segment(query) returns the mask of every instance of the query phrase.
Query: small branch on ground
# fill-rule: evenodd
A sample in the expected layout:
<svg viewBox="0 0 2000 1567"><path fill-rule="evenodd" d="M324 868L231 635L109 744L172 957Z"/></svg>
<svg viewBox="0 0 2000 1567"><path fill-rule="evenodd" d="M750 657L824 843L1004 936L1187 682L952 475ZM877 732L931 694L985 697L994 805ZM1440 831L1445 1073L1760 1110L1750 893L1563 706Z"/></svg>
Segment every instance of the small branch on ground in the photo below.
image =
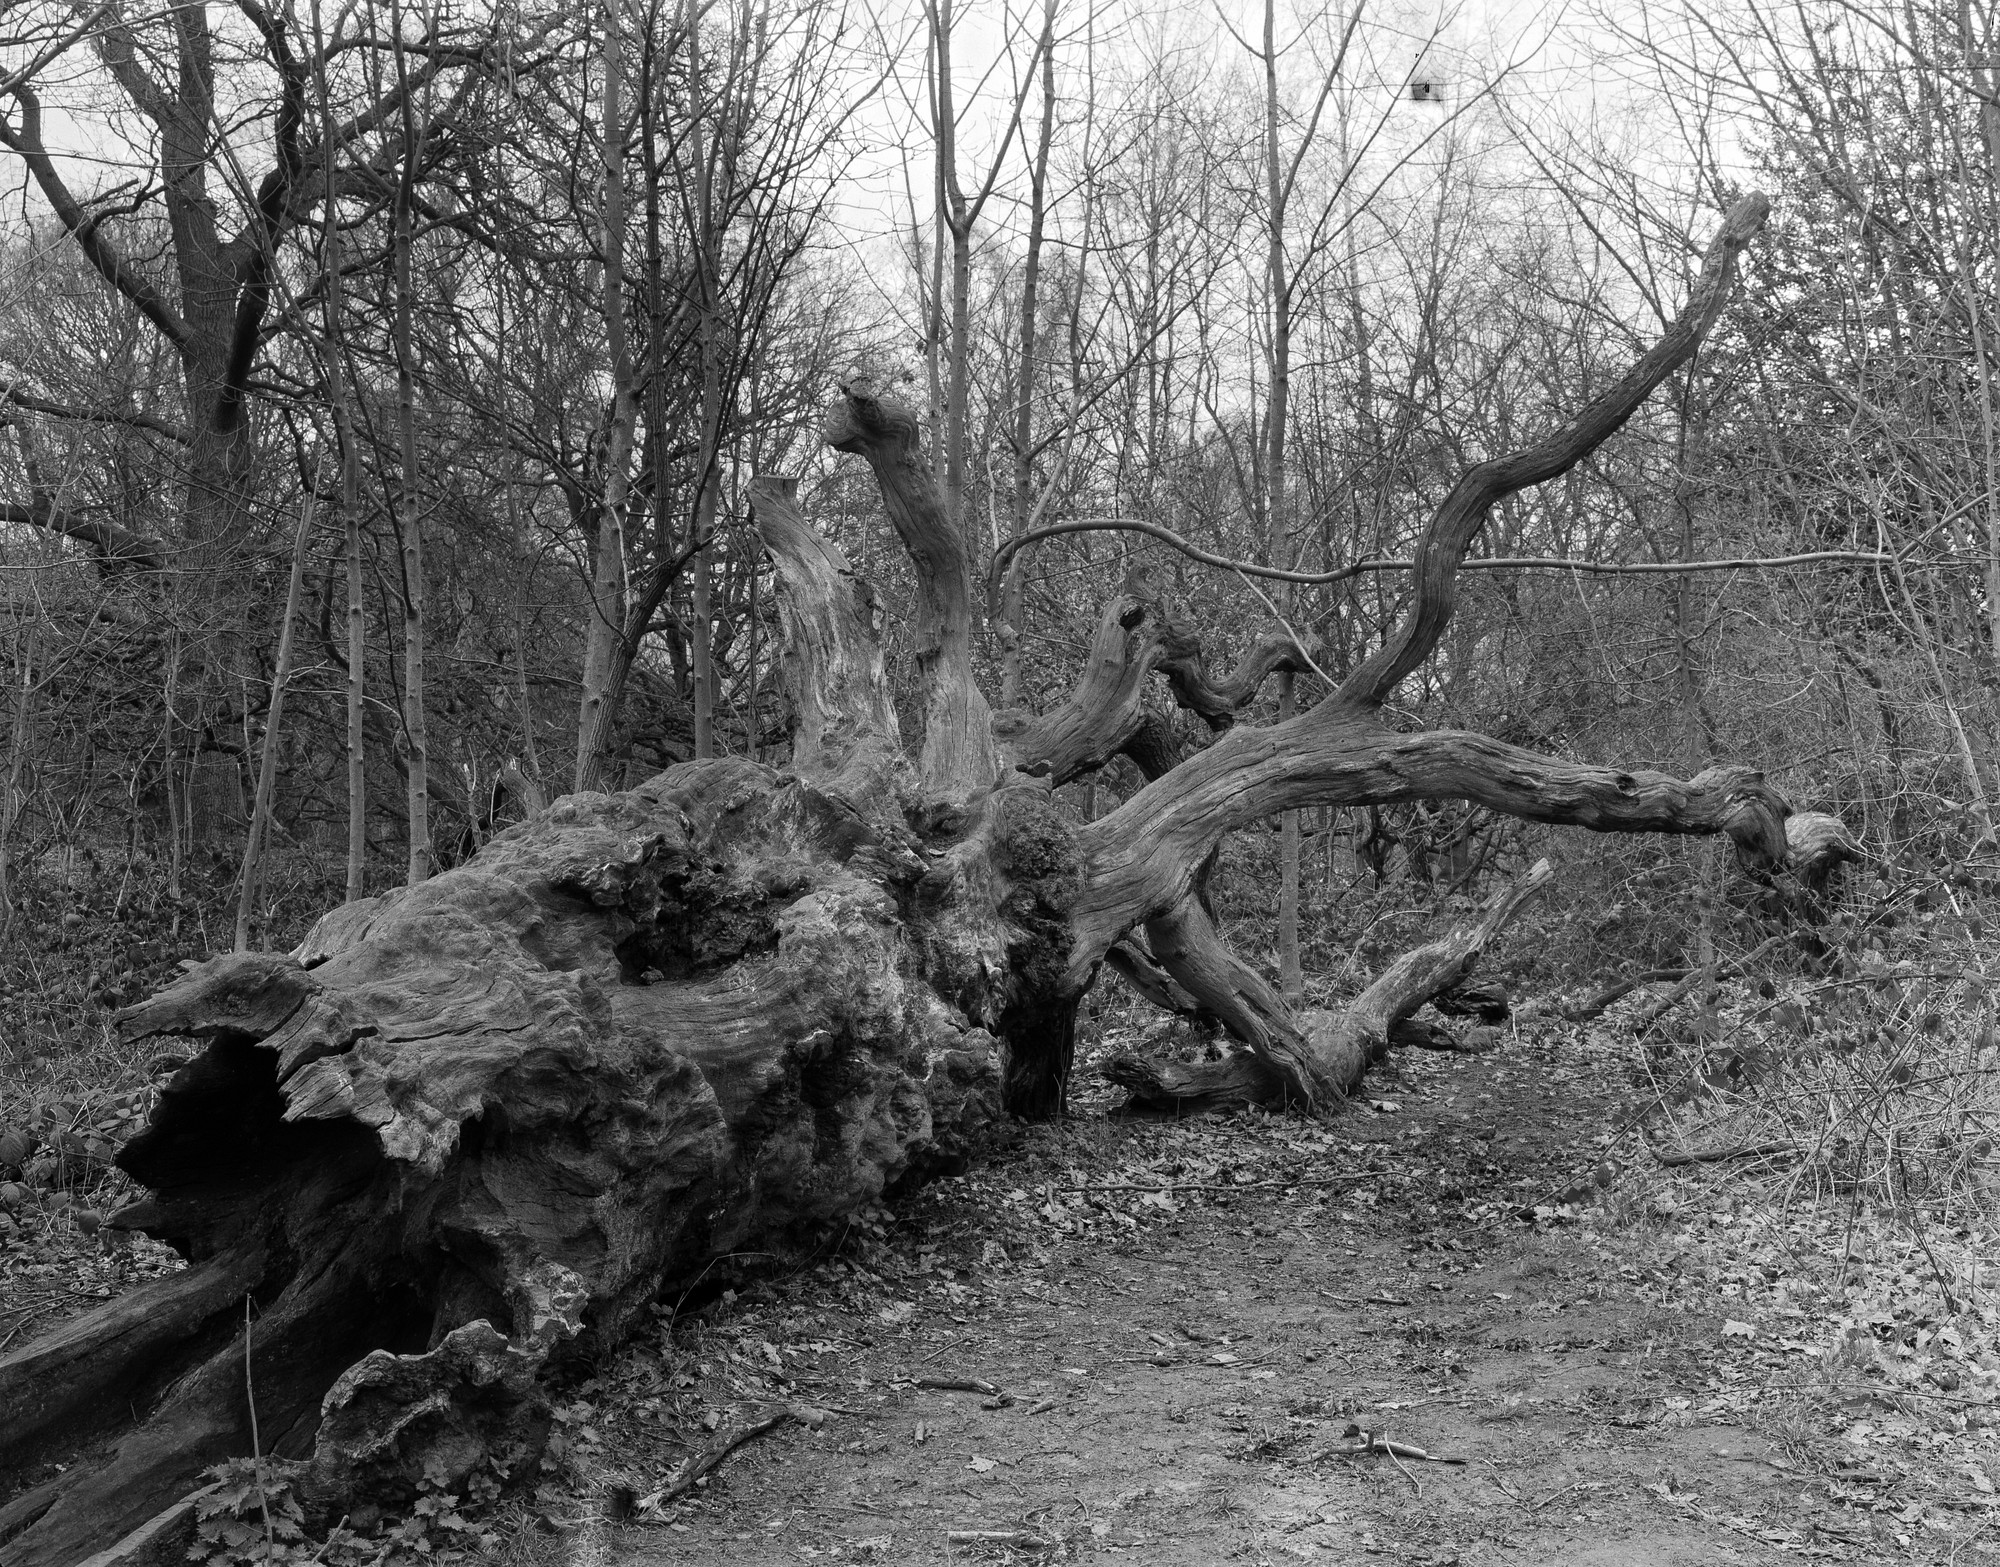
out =
<svg viewBox="0 0 2000 1567"><path fill-rule="evenodd" d="M1284 1189L1301 1186L1322 1187L1362 1182L1378 1178L1380 1172L1353 1172L1344 1175L1237 1183L1182 1183L1155 1185L1139 1183L1108 1183L1093 1185L1065 1185L1054 1189L1065 1192L1092 1193L1127 1191L1147 1193L1166 1193L1190 1191L1245 1191L1271 1189Z"/></svg>
<svg viewBox="0 0 2000 1567"><path fill-rule="evenodd" d="M956 1546L993 1546L1014 1550L1046 1552L1057 1549L1059 1542L1027 1530L952 1530L947 1532L947 1543Z"/></svg>
<svg viewBox="0 0 2000 1567"><path fill-rule="evenodd" d="M1628 977L1600 991L1584 1004L1564 1011L1563 1016L1568 1022L1581 1023L1597 1020L1614 1003L1632 992L1649 984L1685 980L1692 973L1686 966L1647 970Z"/></svg>
<svg viewBox="0 0 2000 1567"><path fill-rule="evenodd" d="M780 1406L766 1411L763 1415L693 1455L681 1465L670 1482L660 1490L638 1503L642 1510L658 1509L690 1492L736 1450L750 1442L769 1433L794 1416L790 1407Z"/></svg>
<svg viewBox="0 0 2000 1567"><path fill-rule="evenodd" d="M914 1386L920 1389L977 1393L990 1398L1002 1396L1002 1390L992 1383L975 1378L920 1377L913 1379Z"/></svg>
<svg viewBox="0 0 2000 1567"><path fill-rule="evenodd" d="M1642 1015L1634 1025L1634 1032L1642 1033L1703 984L1719 982L1743 973L1775 948L1786 943L1790 939L1787 934L1781 933L1768 938L1748 953L1736 959L1719 961L1706 967L1687 972L1669 993Z"/></svg>
<svg viewBox="0 0 2000 1567"><path fill-rule="evenodd" d="M1466 1459L1434 1455L1421 1448L1390 1439L1380 1432L1372 1432L1355 1424L1350 1424L1344 1434L1351 1439L1362 1438L1362 1445L1355 1450L1381 1452L1397 1457L1462 1467L1467 1463Z"/></svg>
<svg viewBox="0 0 2000 1567"><path fill-rule="evenodd" d="M1720 1163L1749 1158L1772 1156L1796 1156L1801 1152L1792 1142L1782 1141L1739 1146L1724 1149L1687 1151L1671 1153L1653 1147L1651 1151L1662 1166L1675 1167L1703 1163Z"/></svg>

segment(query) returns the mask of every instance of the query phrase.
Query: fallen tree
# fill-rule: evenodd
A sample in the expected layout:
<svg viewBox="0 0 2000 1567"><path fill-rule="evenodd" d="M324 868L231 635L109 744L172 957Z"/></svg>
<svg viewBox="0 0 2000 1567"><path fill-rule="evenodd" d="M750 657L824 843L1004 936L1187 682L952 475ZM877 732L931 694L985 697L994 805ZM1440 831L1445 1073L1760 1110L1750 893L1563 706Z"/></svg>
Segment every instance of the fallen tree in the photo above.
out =
<svg viewBox="0 0 2000 1567"><path fill-rule="evenodd" d="M122 1018L128 1035L187 1038L195 1049L119 1162L149 1193L112 1222L170 1241L190 1265L0 1359L0 1466L74 1458L0 1507L3 1567L61 1567L139 1527L255 1439L323 1514L360 1490L392 1503L427 1473L455 1486L476 1469L518 1474L538 1453L548 1417L539 1390L554 1366L614 1347L653 1302L731 1259L802 1254L896 1184L957 1164L1003 1116L1051 1117L1065 1102L1077 1004L1107 962L1164 1005L1213 1017L1244 1049L1195 1082L1156 1068L1144 1091L1177 1107L1261 1099L1321 1110L1349 1095L1424 999L1450 986L1545 871L1502 894L1480 919L1397 962L1344 1012L1300 1015L1226 945L1201 896L1213 855L1230 832L1291 807L1450 798L1596 831L1727 834L1751 864L1784 863L1786 804L1750 768L1717 767L1692 779L1578 764L1461 732L1401 733L1379 716L1394 688L1430 655L1451 616L1462 555L1497 499L1560 475L1607 438L1700 343L1766 210L1751 197L1729 212L1683 313L1633 368L1542 443L1473 467L1437 511L1416 550L1414 610L1325 700L1283 724L1251 728L1235 718L1272 671L1310 667L1315 652L1274 629L1226 676L1207 672L1199 642L1151 584L1135 578L1107 605L1077 689L1050 714L991 713L973 677L974 575L903 407L857 382L828 419L829 442L868 461L916 572L917 747L906 753L863 587L779 481L754 486L755 518L779 576L793 753L788 769L731 759L683 764L626 793L561 799L446 875L329 913L294 954L216 958ZM1119 810L1088 824L1065 816L1052 789L1123 753L1152 780ZM1183 760L1146 703L1155 676L1216 735Z"/></svg>

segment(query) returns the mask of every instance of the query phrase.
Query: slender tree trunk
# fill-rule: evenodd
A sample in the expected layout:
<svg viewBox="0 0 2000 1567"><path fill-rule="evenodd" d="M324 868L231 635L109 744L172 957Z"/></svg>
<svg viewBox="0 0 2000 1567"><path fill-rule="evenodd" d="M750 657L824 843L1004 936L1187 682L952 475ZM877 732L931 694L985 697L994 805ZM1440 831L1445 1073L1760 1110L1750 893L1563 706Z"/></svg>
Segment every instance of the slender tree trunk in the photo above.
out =
<svg viewBox="0 0 2000 1567"><path fill-rule="evenodd" d="M1994 658L2000 658L2000 440L1996 440L1993 379L1985 330L1987 299L1976 285L1967 249L1961 247L1958 260L1971 334L1979 397L1983 468L1986 495L1985 542L1985 572L1989 649Z"/></svg>
<svg viewBox="0 0 2000 1567"><path fill-rule="evenodd" d="M2000 456L1996 455L1992 381L1984 328L1987 301L1974 286L1969 256L1961 249L1959 259L1981 392L1981 424L1987 494L1985 580L1986 615L1990 652L2000 660ZM2000 71L1996 71L1990 40L1978 30L1972 0L1961 0L1960 18L1966 62L1979 95L1978 123L1987 160L1985 197L1987 237L1992 261L2000 265Z"/></svg>
<svg viewBox="0 0 2000 1567"><path fill-rule="evenodd" d="M697 551L690 563L690 665L694 754L698 760L714 756L714 701L715 681L712 636L713 602L707 550ZM715 485L712 479L702 481L693 523L699 537L712 534L716 519Z"/></svg>
<svg viewBox="0 0 2000 1567"><path fill-rule="evenodd" d="M1266 423L1266 564L1288 566L1289 528L1287 481L1287 437L1289 413L1292 285L1285 245L1285 227L1289 195L1280 149L1275 0L1265 0L1262 61L1265 74L1265 141L1268 213L1267 285L1270 292L1270 389ZM1300 888L1301 828L1297 810L1281 814L1278 931L1281 993L1292 1004L1304 998L1304 981L1300 945ZM1276 686L1279 723L1290 719L1295 713L1294 674L1279 673ZM1288 584L1277 584L1279 605L1289 618L1291 592Z"/></svg>
<svg viewBox="0 0 2000 1567"><path fill-rule="evenodd" d="M303 583L305 562L314 522L318 475L314 487L305 497L293 548L287 593L261 751L258 777L241 867L233 952L248 952L250 926L274 803L284 701L292 667L294 626Z"/></svg>
<svg viewBox="0 0 2000 1567"><path fill-rule="evenodd" d="M359 455L345 411L335 414L341 445L341 485L338 502L342 514L347 597L346 618L345 748L347 815L345 898L350 903L365 896L368 800L366 778L366 614L364 588L363 545L359 499Z"/></svg>
<svg viewBox="0 0 2000 1567"><path fill-rule="evenodd" d="M392 5L393 48L398 80L402 88L403 156L394 210L394 350L397 367L397 418L401 465L398 504L403 589L404 657L403 722L408 751L407 793L408 837L407 883L415 885L427 880L434 866L429 826L428 744L426 715L424 569L417 441L414 348L412 338L413 283L412 272L414 194L419 134L401 32L402 7Z"/></svg>
<svg viewBox="0 0 2000 1567"><path fill-rule="evenodd" d="M636 382L625 319L623 250L625 234L624 198L623 39L621 0L607 0L603 8L600 243L603 269L601 304L613 391L610 423L606 442L604 486L592 559L591 600L586 639L574 785L579 792L603 787L614 707L611 672L617 644L626 631L626 514L629 502L631 460L638 416Z"/></svg>
<svg viewBox="0 0 2000 1567"><path fill-rule="evenodd" d="M1715 737L1708 728L1695 622L1697 589L1691 570L1675 576L1673 592L1677 674L1684 771L1692 774L1714 757ZM1686 564L1697 560L1694 516L1688 468L1689 407L1693 391L1693 370L1698 357L1682 373L1677 410L1674 470L1671 487L1679 559ZM1710 844L1702 857L1694 936L1694 966L1705 971L1716 962L1716 922L1724 867Z"/></svg>
<svg viewBox="0 0 2000 1567"><path fill-rule="evenodd" d="M1019 124L1026 91L1015 97L1000 146L975 196L967 197L958 165L957 110L952 70L956 0L932 0L928 8L934 81L932 106L936 138L938 250L934 252L934 277L943 272L945 242L948 238L950 272L943 417L943 490L946 512L954 527L963 531L968 467L968 409L971 373L970 297L972 274L972 236ZM945 306L939 306L938 320L945 323Z"/></svg>
<svg viewBox="0 0 2000 1567"><path fill-rule="evenodd" d="M1990 800L1967 732L1936 647L1935 634L1916 603L1900 559L1892 567L1907 621L1908 631L1922 651L1949 728L1967 792L1967 808L1975 823L1975 850L1990 848L1996 843L1995 824Z"/></svg>
<svg viewBox="0 0 2000 1567"><path fill-rule="evenodd" d="M11 930L15 909L12 893L12 837L23 808L21 782L32 729L34 700L37 688L34 673L39 654L41 619L39 595L30 598L31 613L25 631L17 626L15 645L15 706L10 725L4 794L0 796L0 936ZM171 757L167 771L171 780ZM169 799L174 795L170 781Z"/></svg>
<svg viewBox="0 0 2000 1567"><path fill-rule="evenodd" d="M521 763L526 778L538 796L545 793L546 784L540 755L528 676L526 654L529 636L528 589L533 563L532 555L525 545L515 488L510 482L505 488L511 546L516 560L517 581L513 603L514 633L514 694L522 752Z"/></svg>
<svg viewBox="0 0 2000 1567"><path fill-rule="evenodd" d="M946 344L943 357L944 401L942 410L943 482L946 513L954 525L961 524L964 479L965 401L969 380L970 225L965 203L958 189L955 86L951 74L956 0L934 0L930 8L935 69L934 100L937 170L937 224L940 231L935 269L942 290L937 317Z"/></svg>
<svg viewBox="0 0 2000 1567"><path fill-rule="evenodd" d="M324 160L322 269L325 277L322 338L322 355L341 470L335 502L344 538L346 590L345 773L347 804L345 900L352 903L366 895L367 808L365 721L366 683L366 618L359 495L360 458L350 413L343 319L343 258L340 247L336 156ZM326 69L325 44L319 0L312 0L315 80L324 135L331 146L339 147Z"/></svg>
<svg viewBox="0 0 2000 1567"><path fill-rule="evenodd" d="M701 463L692 525L696 544L712 536L716 525L724 417L719 286L720 258L714 201L717 166L726 130L719 125L712 143L705 124L707 104L702 86L701 31L691 13L687 33L692 103L689 130L696 203L696 300L701 381ZM713 604L708 550L704 544L690 560L690 652L695 759L714 756Z"/></svg>
<svg viewBox="0 0 2000 1567"><path fill-rule="evenodd" d="M1059 0L1045 0L1040 42L1042 93L1041 113L1031 168L1029 218L1024 261L1015 407L1014 411L1011 534L1017 540L1027 529L1033 505L1033 446L1041 272L1047 211L1047 172L1055 125L1054 39ZM1002 651L1001 707L1014 708L1022 702L1020 635L1023 617L1023 576L1018 554L1007 572L999 633Z"/></svg>

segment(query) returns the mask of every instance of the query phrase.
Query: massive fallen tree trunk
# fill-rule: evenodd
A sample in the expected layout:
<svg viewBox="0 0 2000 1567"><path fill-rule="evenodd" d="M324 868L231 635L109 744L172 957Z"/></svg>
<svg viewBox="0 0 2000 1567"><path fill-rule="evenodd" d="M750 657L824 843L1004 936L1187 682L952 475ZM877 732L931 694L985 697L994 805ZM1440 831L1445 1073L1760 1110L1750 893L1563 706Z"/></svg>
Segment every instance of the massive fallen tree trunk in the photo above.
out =
<svg viewBox="0 0 2000 1567"><path fill-rule="evenodd" d="M920 742L907 759L863 588L780 482L754 487L755 518L779 576L794 754L786 770L731 759L682 765L625 794L567 797L433 881L330 913L295 954L218 958L124 1017L127 1034L186 1038L194 1051L120 1161L149 1193L114 1222L169 1240L190 1266L0 1359L0 1467L64 1461L0 1503L0 1567L62 1567L139 1524L196 1484L204 1465L250 1451L252 1422L303 1493L328 1510L362 1487L393 1503L427 1473L454 1485L481 1465L514 1474L538 1450L551 1369L615 1344L651 1302L723 1267L823 1247L853 1212L901 1182L962 1160L996 1120L1061 1112L1078 1002L1108 960L1163 1004L1211 1017L1245 1048L1206 1082L1151 1082L1155 1099L1183 1106L1251 1097L1321 1109L1351 1092L1418 1003L1454 981L1540 875L1500 898L1483 919L1402 960L1339 1014L1294 1014L1260 973L1230 952L1201 895L1206 869L1229 832L1293 806L1452 798L1598 831L1728 834L1751 860L1782 862L1786 805L1748 768L1718 768L1689 781L1544 757L1470 733L1399 733L1378 716L1388 694L1434 647L1451 612L1457 563L1495 499L1563 472L1609 435L1699 343L1764 212L1755 198L1731 211L1683 315L1638 365L1544 444L1477 466L1438 512L1419 547L1414 611L1326 702L1272 728L1236 722L1270 672L1312 667L1315 651L1272 627L1229 675L1210 677L1192 630L1142 577L1111 599L1077 690L1050 714L991 713L972 680L973 581L965 543L921 463L911 413L859 383L847 389L827 438L868 461L917 572ZM1119 810L1086 825L1063 815L1053 788L1122 753L1153 780ZM1149 704L1154 677L1217 736L1184 762Z"/></svg>

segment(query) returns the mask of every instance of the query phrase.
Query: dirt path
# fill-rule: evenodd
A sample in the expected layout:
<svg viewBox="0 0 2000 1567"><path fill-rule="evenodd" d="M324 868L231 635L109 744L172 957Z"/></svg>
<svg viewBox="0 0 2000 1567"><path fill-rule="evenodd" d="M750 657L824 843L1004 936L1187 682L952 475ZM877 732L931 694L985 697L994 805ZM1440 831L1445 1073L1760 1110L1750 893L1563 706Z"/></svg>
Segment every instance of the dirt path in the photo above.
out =
<svg viewBox="0 0 2000 1567"><path fill-rule="evenodd" d="M1831 1504L1827 1487L1740 1414L1756 1404L1755 1373L1733 1368L1721 1313L1690 1306L1679 1276L1651 1266L1647 1224L1606 1195L1578 1222L1529 1226L1511 1211L1588 1173L1615 1106L1605 1070L1570 1047L1517 1045L1496 1057L1412 1059L1376 1102L1322 1127L1279 1116L1168 1126L1081 1118L898 1206L878 1236L851 1238L841 1260L721 1303L665 1336L666 1351L629 1358L570 1410L577 1467L643 1498L688 1453L673 1428L727 1435L742 1411L790 1398L798 1417L729 1457L704 1488L643 1524L587 1531L590 1557L622 1563L940 1562L999 1557L1195 1564L1367 1556L1418 1563L1684 1563L1914 1559L1872 1515ZM1462 1465L1350 1453L1355 1426ZM1008 1397L922 1386L922 1379L985 1381Z"/></svg>

